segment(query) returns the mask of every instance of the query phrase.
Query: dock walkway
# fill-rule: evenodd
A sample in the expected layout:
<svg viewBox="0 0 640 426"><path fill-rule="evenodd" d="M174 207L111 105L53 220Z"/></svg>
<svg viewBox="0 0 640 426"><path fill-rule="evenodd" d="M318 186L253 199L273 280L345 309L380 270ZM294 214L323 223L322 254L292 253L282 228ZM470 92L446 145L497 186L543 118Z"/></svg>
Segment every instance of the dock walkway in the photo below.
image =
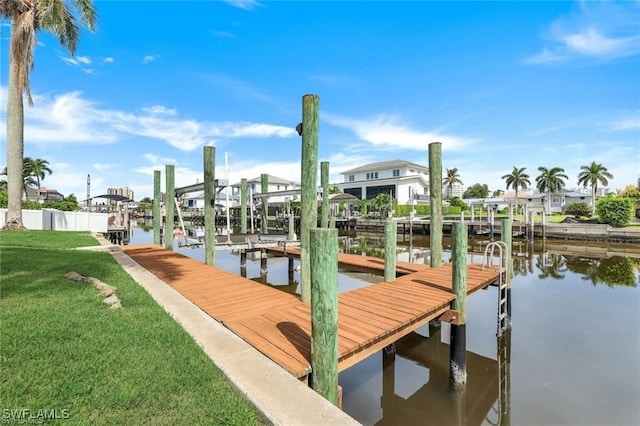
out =
<svg viewBox="0 0 640 426"><path fill-rule="evenodd" d="M123 246L123 251L140 265L175 289L198 307L224 325L297 378L305 378L311 371L311 320L310 305L304 303L295 295L289 294L206 264L192 258L152 245ZM339 295L338 337L339 355L338 369L342 371L448 311L451 303L455 298L451 291L451 264L444 264L441 268L432 269L427 265L407 264L405 271L398 270L402 277L393 282L382 282L344 293ZM483 270L479 265L468 265L468 287L470 293L496 281L500 272L495 268ZM339 263L346 266L356 261L351 256L359 258L374 272L384 269L383 260L363 256L339 254ZM296 250L289 249L287 253L293 255Z"/></svg>

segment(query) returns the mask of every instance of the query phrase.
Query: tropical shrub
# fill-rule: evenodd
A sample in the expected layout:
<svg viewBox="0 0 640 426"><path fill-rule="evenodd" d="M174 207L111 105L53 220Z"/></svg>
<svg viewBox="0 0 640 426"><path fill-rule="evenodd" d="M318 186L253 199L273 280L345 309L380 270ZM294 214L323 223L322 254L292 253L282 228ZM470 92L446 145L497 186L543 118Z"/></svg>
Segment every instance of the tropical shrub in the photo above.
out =
<svg viewBox="0 0 640 426"><path fill-rule="evenodd" d="M599 217L600 222L606 223L618 227L624 226L630 223L633 217L635 204L635 200L630 198L610 197L605 197L598 200L596 204L596 211Z"/></svg>
<svg viewBox="0 0 640 426"><path fill-rule="evenodd" d="M592 210L590 206L583 202L573 203L568 205L565 210L565 214L573 216L577 219L577 218L582 217L591 217Z"/></svg>

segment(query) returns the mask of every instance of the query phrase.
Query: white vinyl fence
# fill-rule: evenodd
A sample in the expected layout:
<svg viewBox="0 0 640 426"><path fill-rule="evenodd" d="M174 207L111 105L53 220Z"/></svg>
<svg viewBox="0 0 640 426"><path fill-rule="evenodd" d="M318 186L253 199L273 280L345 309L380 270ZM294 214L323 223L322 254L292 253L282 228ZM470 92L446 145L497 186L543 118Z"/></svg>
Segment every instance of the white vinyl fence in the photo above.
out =
<svg viewBox="0 0 640 426"><path fill-rule="evenodd" d="M108 231L108 213L87 212L79 211L70 212L53 209L43 209L41 210L22 210L23 225L27 228L33 230L49 230L72 231L89 231L95 233L103 233ZM0 224L5 225L7 218L7 209L3 207L0 211Z"/></svg>

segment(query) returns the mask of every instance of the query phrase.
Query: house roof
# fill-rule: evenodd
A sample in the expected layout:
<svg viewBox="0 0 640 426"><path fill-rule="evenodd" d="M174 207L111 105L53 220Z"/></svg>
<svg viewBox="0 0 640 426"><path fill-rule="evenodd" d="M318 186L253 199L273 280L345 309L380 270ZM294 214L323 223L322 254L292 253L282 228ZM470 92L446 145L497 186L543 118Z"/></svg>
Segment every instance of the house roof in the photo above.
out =
<svg viewBox="0 0 640 426"><path fill-rule="evenodd" d="M273 175L267 174L268 178L268 184L274 184L295 185L300 186L300 183L275 176ZM261 183L261 175L252 179L248 179L246 183ZM241 182L238 182L230 186L235 187L240 187Z"/></svg>
<svg viewBox="0 0 640 426"><path fill-rule="evenodd" d="M342 172L343 175L357 173L365 172L375 170L373 171L383 170L402 167L410 167L418 169L425 171L428 171L428 167L404 160L397 159L395 160L386 161L380 162L370 163L359 167Z"/></svg>
<svg viewBox="0 0 640 426"><path fill-rule="evenodd" d="M92 199L99 198L103 198L111 200L118 202L131 202L135 201L125 196L116 194L105 194L103 195L96 196L89 198Z"/></svg>

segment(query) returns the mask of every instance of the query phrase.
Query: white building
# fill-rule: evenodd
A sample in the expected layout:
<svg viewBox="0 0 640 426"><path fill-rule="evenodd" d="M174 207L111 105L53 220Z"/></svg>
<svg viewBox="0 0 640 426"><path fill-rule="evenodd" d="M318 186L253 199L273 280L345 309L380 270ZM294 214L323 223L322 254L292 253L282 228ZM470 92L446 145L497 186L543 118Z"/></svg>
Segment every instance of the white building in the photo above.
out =
<svg viewBox="0 0 640 426"><path fill-rule="evenodd" d="M267 193L286 191L300 191L301 187L300 183L281 178L271 175L267 175L268 179ZM247 180L247 186L248 196L262 193L261 176ZM288 199L300 199L300 193L295 194L289 194L285 195L269 196L268 201L270 203L284 203ZM240 188L241 182L231 185L232 191L232 197L236 200L240 200Z"/></svg>
<svg viewBox="0 0 640 426"><path fill-rule="evenodd" d="M361 199L372 199L381 193L388 194L400 204L408 204L414 198L423 198L429 194L429 172L428 167L400 159L367 164L341 173L344 177L344 182L336 184L342 192L351 194Z"/></svg>
<svg viewBox="0 0 640 426"><path fill-rule="evenodd" d="M455 197L462 198L464 191L463 185L459 183L454 183L450 185L444 185L443 188L443 198L451 197Z"/></svg>

